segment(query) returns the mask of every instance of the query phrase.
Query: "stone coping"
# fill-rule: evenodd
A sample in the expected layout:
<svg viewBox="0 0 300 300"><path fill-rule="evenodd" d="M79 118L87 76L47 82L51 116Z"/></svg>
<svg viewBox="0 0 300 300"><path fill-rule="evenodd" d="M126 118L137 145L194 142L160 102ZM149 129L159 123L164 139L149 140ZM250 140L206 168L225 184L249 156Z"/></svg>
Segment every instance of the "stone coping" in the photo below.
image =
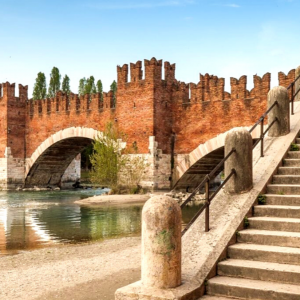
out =
<svg viewBox="0 0 300 300"><path fill-rule="evenodd" d="M276 138L266 137L264 143L264 157L260 158L260 142L253 152L253 189L246 193L238 195L229 195L222 189L212 202L210 209L210 217L211 223L209 232L204 232L204 213L199 217L186 233L182 240L182 278L183 284L175 289L165 290L158 290L146 289L142 286L140 281L123 288L117 290L115 296L115 300L149 300L153 299L158 300L166 299L171 300L184 300L197 299L201 287L223 252L238 229L244 218L254 204L258 196L265 188L280 164L282 159L297 136L300 130L300 103L295 103L295 114L291 116L291 130L288 135Z"/></svg>

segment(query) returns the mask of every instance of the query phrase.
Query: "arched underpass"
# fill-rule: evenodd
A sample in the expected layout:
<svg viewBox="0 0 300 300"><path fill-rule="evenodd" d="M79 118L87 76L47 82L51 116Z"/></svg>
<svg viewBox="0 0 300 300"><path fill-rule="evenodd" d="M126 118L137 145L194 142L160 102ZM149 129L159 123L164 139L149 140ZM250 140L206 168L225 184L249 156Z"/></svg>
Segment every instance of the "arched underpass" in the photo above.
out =
<svg viewBox="0 0 300 300"><path fill-rule="evenodd" d="M59 141L53 144L49 147L39 156L30 169L25 181L25 187L41 186L54 185L59 185L62 177L65 171L68 167L77 154L82 152L87 146L91 144L92 139L83 137L71 137Z"/></svg>
<svg viewBox="0 0 300 300"><path fill-rule="evenodd" d="M176 177L174 181L173 189L189 191L190 192L199 185L206 175L207 175L221 162L224 157L224 148L225 138L228 132L225 132L215 137L203 144L201 144L181 161L177 166L175 175ZM252 132L253 144L255 143L260 136L260 128L256 127ZM221 165L218 169L214 176L216 176L224 169L224 165ZM212 181L215 178L211 178Z"/></svg>

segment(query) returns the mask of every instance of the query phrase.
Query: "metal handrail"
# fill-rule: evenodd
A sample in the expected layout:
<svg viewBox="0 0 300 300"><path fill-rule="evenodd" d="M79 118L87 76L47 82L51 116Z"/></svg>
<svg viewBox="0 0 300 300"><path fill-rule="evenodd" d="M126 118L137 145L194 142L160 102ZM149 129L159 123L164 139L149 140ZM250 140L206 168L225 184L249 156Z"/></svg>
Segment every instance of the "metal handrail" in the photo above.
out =
<svg viewBox="0 0 300 300"><path fill-rule="evenodd" d="M209 207L211 202L216 195L220 190L235 173L236 175L236 173L235 169L232 169L231 172L226 178L223 182L214 193L210 198L209 191L209 181L208 179L205 183L206 186L205 189L206 190L205 195L205 203L190 221L183 230L181 234L182 237L201 214L204 210L205 209L206 209L205 216L205 232L208 232L209 230ZM232 151L231 155L233 153Z"/></svg>
<svg viewBox="0 0 300 300"><path fill-rule="evenodd" d="M195 189L187 199L181 204L181 208L184 208L186 205L196 194L205 184L208 181L212 178L217 171L231 155L232 153L236 152L236 149L234 147L227 155L227 156L223 158L213 170L208 174L207 174L201 182Z"/></svg>
<svg viewBox="0 0 300 300"><path fill-rule="evenodd" d="M295 80L287 87L287 90L291 89L291 101L290 99L291 105L291 114L294 115L294 100L298 93L299 93L300 89L299 87L298 91L294 94L294 87L296 82L300 77L300 73Z"/></svg>
<svg viewBox="0 0 300 300"><path fill-rule="evenodd" d="M270 111L276 106L278 105L278 102L276 100L268 109L258 120L252 127L249 131L251 133L259 124L261 125L260 136L258 140L254 143L253 148L254 149L260 141L261 143L261 154L260 152L261 157L264 157L264 150L263 152L264 146L264 136L275 123L276 122L278 122L278 120L276 117L267 128L264 132L264 130L263 125L264 127L264 122L265 118Z"/></svg>
<svg viewBox="0 0 300 300"><path fill-rule="evenodd" d="M208 232L209 230L209 207L212 200L232 176L237 173L233 168L230 173L223 182L213 194L210 198L209 191L209 186L210 180L217 171L234 152L236 151L234 147L223 160L208 174L204 178L191 194L181 205L181 209L185 207L202 187L205 185L205 203L196 214L185 227L182 232L182 237L190 227L201 214L206 209L205 218L205 231ZM253 144L253 150L260 141L261 143L261 157L265 156L264 155L263 149L264 147L264 137L269 130L278 120L276 117L264 131L264 122L267 115L274 107L278 105L278 101L275 101L250 129L249 132L250 134L259 124L261 125L260 136L258 140ZM292 95L290 102L292 103L292 109L291 113L294 114L294 99L300 91L300 87L294 95L293 90L296 81L300 78L300 74L288 87L287 89L292 89L291 93Z"/></svg>

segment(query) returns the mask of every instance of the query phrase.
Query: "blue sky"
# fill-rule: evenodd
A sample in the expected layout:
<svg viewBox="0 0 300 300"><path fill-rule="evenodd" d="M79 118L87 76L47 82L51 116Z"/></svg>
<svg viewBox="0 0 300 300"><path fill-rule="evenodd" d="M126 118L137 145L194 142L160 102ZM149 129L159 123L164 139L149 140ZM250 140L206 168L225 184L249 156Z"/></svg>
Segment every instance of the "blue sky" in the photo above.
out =
<svg viewBox="0 0 300 300"><path fill-rule="evenodd" d="M238 77L248 74L248 88L253 86L252 76L256 73L261 76L267 72L272 72L272 85L277 85L277 71L286 72L300 65L300 23L299 18L300 0L125 0L112 0L108 1L94 0L81 1L77 0L0 0L1 9L0 20L1 35L0 58L0 82L8 81L29 85L29 97L31 95L37 72L44 72L49 83L49 75L53 66L58 67L62 75L68 74L71 80L71 90L77 93L79 78L92 76L103 81L105 91L109 91L109 85L117 77L116 66L154 57L176 64L176 78L181 81L198 83L200 73L213 74L226 79L226 89L229 90L229 77Z"/></svg>

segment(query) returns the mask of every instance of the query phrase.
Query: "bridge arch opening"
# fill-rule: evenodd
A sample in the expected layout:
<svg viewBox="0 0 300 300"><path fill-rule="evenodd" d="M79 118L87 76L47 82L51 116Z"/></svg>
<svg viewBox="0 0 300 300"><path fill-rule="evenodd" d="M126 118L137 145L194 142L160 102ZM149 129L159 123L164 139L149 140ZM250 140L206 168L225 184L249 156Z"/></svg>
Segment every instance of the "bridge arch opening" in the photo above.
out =
<svg viewBox="0 0 300 300"><path fill-rule="evenodd" d="M38 158L34 163L30 169L26 177L25 184L26 187L54 185L61 186L63 176L66 170L74 160L80 160L80 156L77 155L82 152L85 148L91 144L93 140L88 138L80 137L75 137L71 138L67 138L55 143L45 150Z"/></svg>
<svg viewBox="0 0 300 300"><path fill-rule="evenodd" d="M58 132L52 135L42 143L26 161L25 172L25 187L56 185L60 186L62 183L63 177L68 167L76 167L70 164L80 159L79 153L80 153L93 142L94 138L98 136L102 132L89 128L73 127ZM77 165L80 167L80 160Z"/></svg>

